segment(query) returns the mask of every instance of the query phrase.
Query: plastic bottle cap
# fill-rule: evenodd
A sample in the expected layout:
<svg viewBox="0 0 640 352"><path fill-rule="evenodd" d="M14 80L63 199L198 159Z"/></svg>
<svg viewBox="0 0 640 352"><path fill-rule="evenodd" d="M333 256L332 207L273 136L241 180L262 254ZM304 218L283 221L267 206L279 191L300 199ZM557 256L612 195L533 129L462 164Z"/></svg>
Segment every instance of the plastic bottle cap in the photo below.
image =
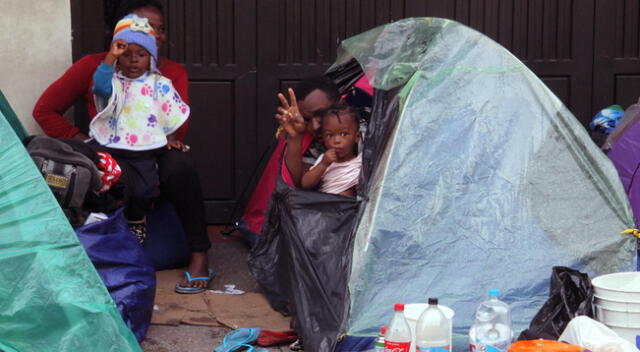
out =
<svg viewBox="0 0 640 352"><path fill-rule="evenodd" d="M500 291L497 289L490 289L489 292L489 296L492 297L498 297L500 295Z"/></svg>
<svg viewBox="0 0 640 352"><path fill-rule="evenodd" d="M381 335L385 335L386 334L387 326L382 326L380 332Z"/></svg>
<svg viewBox="0 0 640 352"><path fill-rule="evenodd" d="M394 306L394 310L397 311L404 311L404 304L400 303L396 303Z"/></svg>
<svg viewBox="0 0 640 352"><path fill-rule="evenodd" d="M429 298L428 300L428 304L431 305L438 305L438 298Z"/></svg>

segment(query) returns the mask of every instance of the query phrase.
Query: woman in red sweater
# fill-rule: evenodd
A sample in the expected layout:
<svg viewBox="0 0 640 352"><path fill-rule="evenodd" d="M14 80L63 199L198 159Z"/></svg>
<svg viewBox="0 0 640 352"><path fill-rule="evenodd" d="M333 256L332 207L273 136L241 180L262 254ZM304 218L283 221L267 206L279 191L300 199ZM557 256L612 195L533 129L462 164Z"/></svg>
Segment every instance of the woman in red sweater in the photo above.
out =
<svg viewBox="0 0 640 352"><path fill-rule="evenodd" d="M179 146L166 152L158 161L161 194L173 203L184 228L192 253L189 268L183 279L176 286L176 291L182 293L196 293L204 291L209 282L207 251L210 247L207 231L201 189L197 171L188 151L188 146L182 144L187 130L188 119L178 131ZM36 103L33 113L34 118L48 136L58 138L71 138L85 140L90 137L65 120L63 114L80 99L84 101L91 117L97 114L92 91L93 83L93 73L108 53L104 52L85 56L72 65L63 75L46 89ZM131 13L147 18L157 34L156 38L158 49L166 40L164 18L161 4L154 0L138 0L126 2L120 10L118 18ZM188 74L181 65L164 57L159 57L158 67L164 76L170 79L183 100L188 104Z"/></svg>

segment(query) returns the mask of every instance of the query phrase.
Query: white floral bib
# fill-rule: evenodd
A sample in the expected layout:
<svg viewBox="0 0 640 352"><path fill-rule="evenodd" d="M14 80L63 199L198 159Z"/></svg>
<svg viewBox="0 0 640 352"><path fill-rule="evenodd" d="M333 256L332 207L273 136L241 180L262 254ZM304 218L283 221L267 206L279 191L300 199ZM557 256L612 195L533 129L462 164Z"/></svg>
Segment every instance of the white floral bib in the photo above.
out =
<svg viewBox="0 0 640 352"><path fill-rule="evenodd" d="M169 79L158 74L148 72L144 75L135 79L130 79L119 74L114 74L112 81L112 93L105 107L104 99L95 96L96 105L99 112L89 125L90 135L102 145L112 148L131 150L147 150L159 148L167 144L166 136L176 131L188 118L190 111L189 106L184 103Z"/></svg>

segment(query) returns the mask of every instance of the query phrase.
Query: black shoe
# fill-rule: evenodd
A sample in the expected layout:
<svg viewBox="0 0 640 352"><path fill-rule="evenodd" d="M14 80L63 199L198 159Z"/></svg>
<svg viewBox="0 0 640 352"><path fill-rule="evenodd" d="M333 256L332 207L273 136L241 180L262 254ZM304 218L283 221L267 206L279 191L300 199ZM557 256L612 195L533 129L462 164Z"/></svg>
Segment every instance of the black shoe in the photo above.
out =
<svg viewBox="0 0 640 352"><path fill-rule="evenodd" d="M129 229L133 235L137 238L140 244L141 244L145 241L147 233L146 229L146 225L143 221L139 223L129 223Z"/></svg>

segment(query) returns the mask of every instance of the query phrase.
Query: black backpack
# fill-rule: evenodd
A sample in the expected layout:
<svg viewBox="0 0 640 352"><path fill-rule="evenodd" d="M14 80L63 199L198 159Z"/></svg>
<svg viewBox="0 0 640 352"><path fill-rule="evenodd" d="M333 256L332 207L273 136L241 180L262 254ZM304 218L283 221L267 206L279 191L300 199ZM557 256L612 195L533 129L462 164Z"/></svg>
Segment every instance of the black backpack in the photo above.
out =
<svg viewBox="0 0 640 352"><path fill-rule="evenodd" d="M28 151L62 208L66 209L81 208L88 194L96 194L102 186L101 176L94 162L90 158L75 150L68 144L60 140L44 136L35 136L28 139L25 143Z"/></svg>

